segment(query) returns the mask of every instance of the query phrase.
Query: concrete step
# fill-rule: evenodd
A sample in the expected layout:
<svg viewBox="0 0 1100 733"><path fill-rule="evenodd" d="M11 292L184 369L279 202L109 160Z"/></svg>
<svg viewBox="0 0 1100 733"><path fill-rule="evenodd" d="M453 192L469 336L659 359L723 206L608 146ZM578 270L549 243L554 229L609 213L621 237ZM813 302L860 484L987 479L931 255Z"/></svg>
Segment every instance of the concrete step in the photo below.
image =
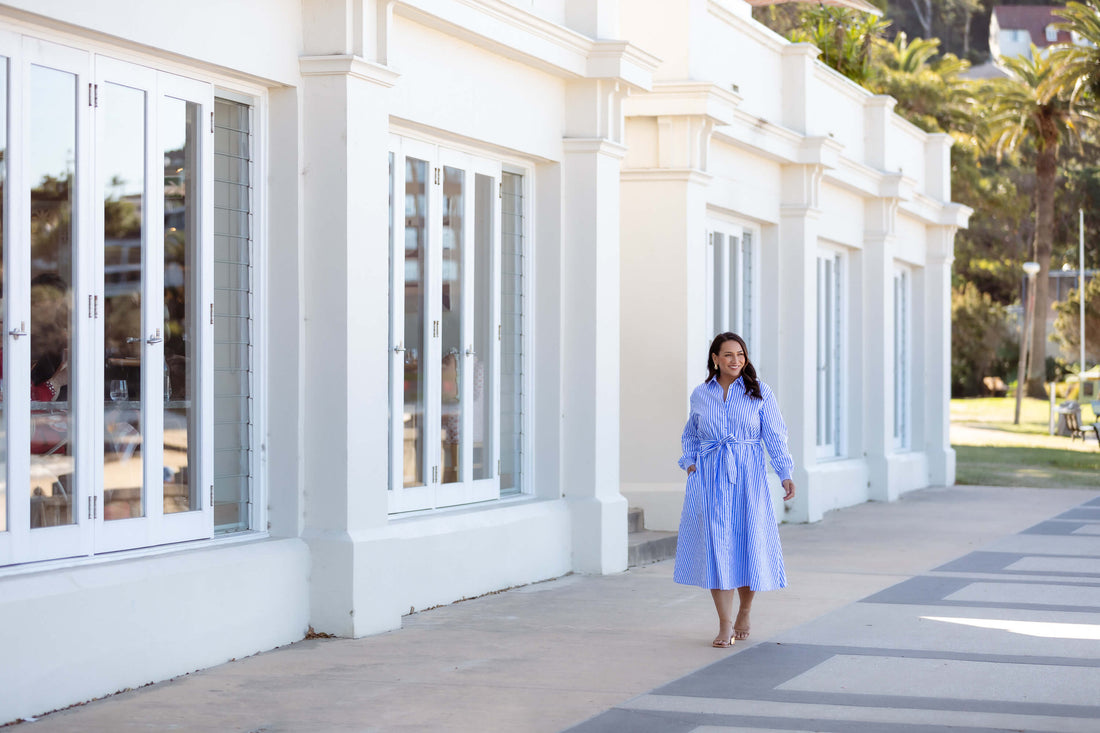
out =
<svg viewBox="0 0 1100 733"><path fill-rule="evenodd" d="M628 534L628 566L633 567L652 563L671 558L675 556L677 537L677 533L647 530L641 530Z"/></svg>
<svg viewBox="0 0 1100 733"><path fill-rule="evenodd" d="M644 510L639 507L632 507L628 509L628 533L638 532L644 530Z"/></svg>

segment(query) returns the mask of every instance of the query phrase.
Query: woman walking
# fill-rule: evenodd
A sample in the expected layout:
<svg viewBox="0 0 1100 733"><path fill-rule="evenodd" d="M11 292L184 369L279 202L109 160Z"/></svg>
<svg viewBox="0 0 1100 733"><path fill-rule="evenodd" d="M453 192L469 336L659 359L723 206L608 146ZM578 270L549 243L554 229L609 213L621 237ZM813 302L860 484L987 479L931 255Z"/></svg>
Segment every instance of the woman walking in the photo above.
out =
<svg viewBox="0 0 1100 733"><path fill-rule="evenodd" d="M742 338L728 331L715 337L708 354L708 378L691 394L689 415L682 437L683 454L678 464L689 473L680 524L674 572L675 582L709 588L718 614L719 631L712 646L727 647L749 636L751 607L755 593L787 587L777 526L766 480L765 448L785 490L784 501L795 497L795 486L791 478L793 461L787 448L787 430L771 389L758 379ZM739 597L738 614L733 618L734 591Z"/></svg>

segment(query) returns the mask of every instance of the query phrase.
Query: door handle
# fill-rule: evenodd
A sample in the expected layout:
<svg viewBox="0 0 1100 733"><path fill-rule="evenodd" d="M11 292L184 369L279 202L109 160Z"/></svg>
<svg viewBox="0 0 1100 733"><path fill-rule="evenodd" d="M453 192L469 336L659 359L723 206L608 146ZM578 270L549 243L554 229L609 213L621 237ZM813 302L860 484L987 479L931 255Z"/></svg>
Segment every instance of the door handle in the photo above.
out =
<svg viewBox="0 0 1100 733"><path fill-rule="evenodd" d="M163 340L160 329L158 327L154 335L149 336L146 340L147 344L154 344L161 343Z"/></svg>
<svg viewBox="0 0 1100 733"><path fill-rule="evenodd" d="M11 329L8 333L14 338L12 339L17 339L22 336L27 336L28 334L25 329L25 321L22 321L18 329Z"/></svg>

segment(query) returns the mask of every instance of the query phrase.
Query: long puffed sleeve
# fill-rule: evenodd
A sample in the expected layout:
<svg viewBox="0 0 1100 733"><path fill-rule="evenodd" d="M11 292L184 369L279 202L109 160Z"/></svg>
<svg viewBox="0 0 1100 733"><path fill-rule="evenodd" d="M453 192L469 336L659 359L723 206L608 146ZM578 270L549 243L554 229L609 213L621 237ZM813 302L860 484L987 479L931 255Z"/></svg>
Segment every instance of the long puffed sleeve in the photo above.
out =
<svg viewBox="0 0 1100 733"><path fill-rule="evenodd" d="M788 432L777 402L770 388L765 384L761 384L763 400L760 427L761 437L769 455L772 466L782 481L790 479L793 466L793 459L789 452L788 443Z"/></svg>
<svg viewBox="0 0 1100 733"><path fill-rule="evenodd" d="M696 417L693 409L689 414L687 421L682 434L682 455L678 462L679 466L685 471L692 465L696 463L698 454L700 449L700 439L696 427Z"/></svg>

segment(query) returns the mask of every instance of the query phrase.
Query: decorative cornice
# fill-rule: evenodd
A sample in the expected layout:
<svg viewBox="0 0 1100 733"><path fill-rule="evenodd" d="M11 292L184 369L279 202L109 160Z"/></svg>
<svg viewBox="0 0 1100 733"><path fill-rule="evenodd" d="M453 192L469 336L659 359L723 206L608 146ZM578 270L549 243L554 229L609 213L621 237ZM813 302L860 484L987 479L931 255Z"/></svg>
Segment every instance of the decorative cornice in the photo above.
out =
<svg viewBox="0 0 1100 733"><path fill-rule="evenodd" d="M389 68L352 55L340 54L338 55L304 56L299 58L300 72L302 76L348 76L373 83L388 88L394 86L400 77L399 73Z"/></svg>
<svg viewBox="0 0 1100 733"><path fill-rule="evenodd" d="M573 138L567 137L562 139L564 154L598 154L620 160L624 159L628 147L604 138Z"/></svg>
<svg viewBox="0 0 1100 733"><path fill-rule="evenodd" d="M711 82L687 81L655 82L650 92L628 96L623 103L624 117L637 117L698 116L708 118L718 125L730 125L733 121L735 111L742 101L742 96Z"/></svg>
<svg viewBox="0 0 1100 733"><path fill-rule="evenodd" d="M651 169L631 169L622 171L620 177L622 182L685 182L708 186L713 179L712 175L697 169L675 168L653 168Z"/></svg>
<svg viewBox="0 0 1100 733"><path fill-rule="evenodd" d="M485 49L563 78L585 78L616 79L634 88L649 89L660 60L626 41L612 40L595 40L583 34L548 20L505 0L396 0L393 12L423 25L476 44Z"/></svg>

